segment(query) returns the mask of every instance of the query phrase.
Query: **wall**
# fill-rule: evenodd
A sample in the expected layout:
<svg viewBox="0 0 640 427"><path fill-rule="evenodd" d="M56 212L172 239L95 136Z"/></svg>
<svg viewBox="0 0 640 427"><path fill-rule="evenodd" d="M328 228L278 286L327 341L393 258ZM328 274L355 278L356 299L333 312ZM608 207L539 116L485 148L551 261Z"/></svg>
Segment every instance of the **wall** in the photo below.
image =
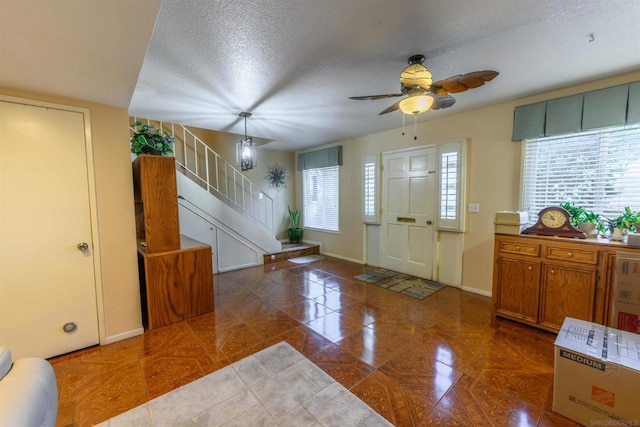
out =
<svg viewBox="0 0 640 427"><path fill-rule="evenodd" d="M111 342L133 335L142 333L142 329L136 248L131 161L129 152L128 115L126 110L89 102L34 93L8 88L0 88L1 94L36 100L86 108L90 110L93 147L99 235L101 257L103 313L101 336L101 342Z"/></svg>
<svg viewBox="0 0 640 427"><path fill-rule="evenodd" d="M495 212L501 210L515 210L519 208L520 171L521 163L521 142L511 142L512 123L514 107L544 100L607 87L640 79L640 71L586 84L507 102L484 108L419 122L417 129L418 140L414 142L412 129L403 137L400 128L333 144L343 146L343 165L340 169L340 233L325 233L306 229L304 239L321 243L323 252L359 262L364 262L363 230L361 218L361 157L368 154L465 138L470 142L468 161L468 202L480 204L480 213L467 213L467 231L464 238L462 283L464 288L487 295L491 293L493 258L493 221ZM302 196L301 184L296 191L296 199L301 206ZM462 105L464 101L464 94L459 94L458 101ZM301 183L301 172L296 172L296 180ZM476 90L491 90L487 87Z"/></svg>

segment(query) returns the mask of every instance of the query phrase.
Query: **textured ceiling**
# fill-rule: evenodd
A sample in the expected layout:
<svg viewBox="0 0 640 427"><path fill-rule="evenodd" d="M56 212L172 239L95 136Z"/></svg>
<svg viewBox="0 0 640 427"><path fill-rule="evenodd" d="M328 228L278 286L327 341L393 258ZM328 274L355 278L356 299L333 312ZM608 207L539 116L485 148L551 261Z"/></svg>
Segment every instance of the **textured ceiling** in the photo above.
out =
<svg viewBox="0 0 640 427"><path fill-rule="evenodd" d="M42 91L81 98L129 108L129 114L240 134L244 134L244 122L237 115L244 110L254 114L248 121L248 134L268 140L268 149L301 149L402 126L401 112L377 115L399 98L357 102L347 97L399 92L399 73L412 54L423 54L435 80L487 68L501 74L485 86L455 95L458 103L448 109L420 114L419 121L640 69L640 0L331 0L261 1L165 0L157 13L157 1L72 1L50 0L24 1L0 0L0 84L19 87L32 86ZM45 6L47 13L15 14L13 4ZM23 54L16 63L15 43L26 49L32 44L44 58ZM79 24L69 18L69 9L84 11ZM149 42L150 15L158 18ZM25 63L34 75L20 76ZM49 73L49 62L56 63L55 73ZM139 47L148 41L146 56ZM37 35L21 40L32 29ZM59 37L67 32L75 38ZM140 31L134 28L140 17ZM74 79L80 84L69 87Z"/></svg>

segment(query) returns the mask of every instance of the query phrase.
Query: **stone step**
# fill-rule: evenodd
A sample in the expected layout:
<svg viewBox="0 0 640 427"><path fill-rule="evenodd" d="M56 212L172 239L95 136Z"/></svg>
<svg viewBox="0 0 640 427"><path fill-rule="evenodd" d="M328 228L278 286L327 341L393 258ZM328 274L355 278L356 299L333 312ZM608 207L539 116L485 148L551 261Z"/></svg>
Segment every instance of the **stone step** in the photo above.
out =
<svg viewBox="0 0 640 427"><path fill-rule="evenodd" d="M293 258L315 254L319 254L319 245L313 245L301 243L283 243L281 252L264 255L264 264L275 263Z"/></svg>

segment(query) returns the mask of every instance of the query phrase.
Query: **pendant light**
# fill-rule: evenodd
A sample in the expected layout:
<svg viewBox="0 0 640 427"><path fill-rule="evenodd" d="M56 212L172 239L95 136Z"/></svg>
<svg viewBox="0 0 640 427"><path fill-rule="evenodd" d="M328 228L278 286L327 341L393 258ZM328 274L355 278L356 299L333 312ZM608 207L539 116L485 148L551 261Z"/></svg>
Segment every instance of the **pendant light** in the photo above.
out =
<svg viewBox="0 0 640 427"><path fill-rule="evenodd" d="M244 119L245 123L245 136L237 146L237 159L242 171L245 171L253 169L253 167L257 166L256 153L256 149L255 144L252 140L252 138L247 136L247 118L251 117L252 114L248 112L242 112L238 115Z"/></svg>

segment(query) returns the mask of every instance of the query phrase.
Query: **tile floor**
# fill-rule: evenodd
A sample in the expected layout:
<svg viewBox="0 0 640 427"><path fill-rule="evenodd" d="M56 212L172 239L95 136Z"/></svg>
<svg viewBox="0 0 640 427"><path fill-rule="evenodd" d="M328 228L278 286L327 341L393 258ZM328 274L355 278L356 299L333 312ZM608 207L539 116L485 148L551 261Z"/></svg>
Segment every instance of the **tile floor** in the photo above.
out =
<svg viewBox="0 0 640 427"><path fill-rule="evenodd" d="M431 425L488 426L575 426L571 421L552 412L553 346L555 335L504 320L490 321L490 298L447 287L422 301L351 278L374 268L326 257L323 261L299 265L283 262L215 275L216 312L147 332L143 335L102 347L95 347L51 359L56 373L60 396L57 426L88 426L108 419L282 341L288 343L396 426Z"/></svg>
<svg viewBox="0 0 640 427"><path fill-rule="evenodd" d="M305 426L320 427L324 426L341 427L348 425L372 427L390 427L390 423L287 343L283 341L181 387L101 423L97 427L166 426L220 426L224 427L241 426L276 426L296 427Z"/></svg>

